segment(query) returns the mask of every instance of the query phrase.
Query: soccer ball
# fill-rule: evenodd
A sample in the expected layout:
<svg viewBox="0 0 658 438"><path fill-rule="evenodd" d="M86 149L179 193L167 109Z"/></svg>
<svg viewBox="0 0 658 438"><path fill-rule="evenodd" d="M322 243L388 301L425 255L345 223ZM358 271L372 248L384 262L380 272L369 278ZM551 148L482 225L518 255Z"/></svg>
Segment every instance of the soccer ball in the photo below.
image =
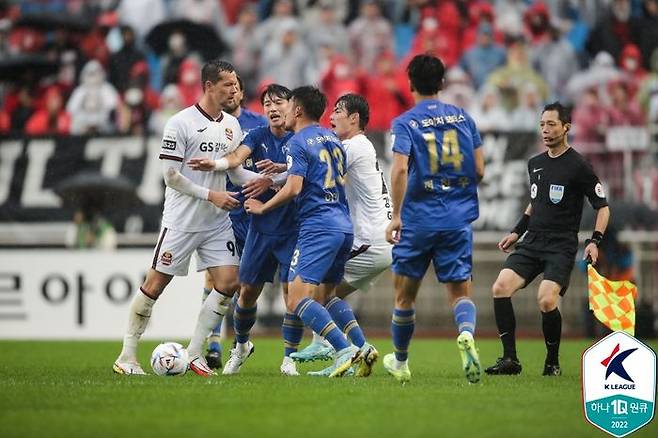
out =
<svg viewBox="0 0 658 438"><path fill-rule="evenodd" d="M186 373L188 366L189 359L187 350L180 344L173 342L166 342L158 345L153 351L151 358L151 365L155 374L163 376L171 376L182 375Z"/></svg>

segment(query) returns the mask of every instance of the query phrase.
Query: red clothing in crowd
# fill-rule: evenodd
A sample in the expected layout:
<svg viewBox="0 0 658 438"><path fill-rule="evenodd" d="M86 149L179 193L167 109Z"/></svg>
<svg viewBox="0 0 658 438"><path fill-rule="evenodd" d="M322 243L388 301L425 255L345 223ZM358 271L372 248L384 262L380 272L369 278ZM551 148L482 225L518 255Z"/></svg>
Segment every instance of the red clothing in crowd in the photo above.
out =
<svg viewBox="0 0 658 438"><path fill-rule="evenodd" d="M379 59L376 66L376 73L365 78L365 96L369 104L370 110L370 120L368 126L369 129L386 131L390 129L390 124L392 120L412 105L407 93L408 87L408 81L405 76L396 74L395 59L392 54L384 54Z"/></svg>
<svg viewBox="0 0 658 438"><path fill-rule="evenodd" d="M53 117L51 118L47 109L39 109L31 116L27 123L25 130L26 134L31 135L68 135L70 131L70 115L65 111L61 111Z"/></svg>
<svg viewBox="0 0 658 438"><path fill-rule="evenodd" d="M488 22L493 30L493 38L496 43L503 45L505 41L505 35L496 28L495 23L495 12L493 7L489 2L481 1L477 1L469 7L469 22L468 26L464 31L462 42L462 53L473 47L477 41L479 27L481 22Z"/></svg>
<svg viewBox="0 0 658 438"><path fill-rule="evenodd" d="M323 74L320 81L320 86L327 97L327 107L320 121L323 126L328 126L330 116L336 101L341 96L348 93L361 93L363 86L363 74L353 67L347 59L341 55L334 55L332 58L328 67Z"/></svg>

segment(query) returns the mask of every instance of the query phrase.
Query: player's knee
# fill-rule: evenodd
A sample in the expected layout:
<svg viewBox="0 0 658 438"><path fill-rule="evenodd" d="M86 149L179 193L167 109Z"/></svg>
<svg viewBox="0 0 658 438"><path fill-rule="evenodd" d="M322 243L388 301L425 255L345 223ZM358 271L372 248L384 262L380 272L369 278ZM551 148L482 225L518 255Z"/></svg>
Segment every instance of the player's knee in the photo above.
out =
<svg viewBox="0 0 658 438"><path fill-rule="evenodd" d="M549 312L553 310L557 307L557 300L555 297L547 295L542 295L538 297L538 302L539 308L541 312Z"/></svg>
<svg viewBox="0 0 658 438"><path fill-rule="evenodd" d="M140 289L148 296L156 300L163 292L170 280L169 276L152 271L148 273Z"/></svg>
<svg viewBox="0 0 658 438"><path fill-rule="evenodd" d="M396 309L406 310L414 308L413 307L415 302L414 298L403 294L399 295L397 295L395 299L395 303Z"/></svg>
<svg viewBox="0 0 658 438"><path fill-rule="evenodd" d="M255 306L259 295L256 290L250 287L246 287L243 285L240 289L240 293L239 302L241 307L246 307L250 308Z"/></svg>
<svg viewBox="0 0 658 438"><path fill-rule="evenodd" d="M239 282L237 278L233 279L226 279L214 282L214 288L219 291L226 294L231 295L239 290Z"/></svg>
<svg viewBox="0 0 658 438"><path fill-rule="evenodd" d="M492 287L492 293L494 298L499 298L508 297L512 296L511 287L503 281L497 280Z"/></svg>

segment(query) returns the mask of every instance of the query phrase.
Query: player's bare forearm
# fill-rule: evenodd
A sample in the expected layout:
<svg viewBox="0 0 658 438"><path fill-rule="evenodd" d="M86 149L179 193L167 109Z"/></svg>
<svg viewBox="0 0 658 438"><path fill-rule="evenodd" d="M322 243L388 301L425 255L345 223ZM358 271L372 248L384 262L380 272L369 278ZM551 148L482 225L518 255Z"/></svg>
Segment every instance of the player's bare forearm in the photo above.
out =
<svg viewBox="0 0 658 438"><path fill-rule="evenodd" d="M483 180L485 173L485 163L484 156L482 150L482 146L474 150L475 166L477 181L479 184Z"/></svg>
<svg viewBox="0 0 658 438"><path fill-rule="evenodd" d="M408 167L408 157L402 154L396 153L394 155L394 160L391 172L391 195L393 206L393 211L392 213L394 217L400 217L401 207L403 203L407 187Z"/></svg>
<svg viewBox="0 0 658 438"><path fill-rule="evenodd" d="M530 204L529 203L525 211L525 213L526 215L531 216L532 212L532 205Z"/></svg>
<svg viewBox="0 0 658 438"><path fill-rule="evenodd" d="M269 200L263 205L263 213L266 213L287 203L294 199L302 190L304 178L297 175L289 175L285 185Z"/></svg>
<svg viewBox="0 0 658 438"><path fill-rule="evenodd" d="M608 206L598 209L596 217L595 227L595 231L599 231L600 233L604 234L607 228L610 216L610 210Z"/></svg>

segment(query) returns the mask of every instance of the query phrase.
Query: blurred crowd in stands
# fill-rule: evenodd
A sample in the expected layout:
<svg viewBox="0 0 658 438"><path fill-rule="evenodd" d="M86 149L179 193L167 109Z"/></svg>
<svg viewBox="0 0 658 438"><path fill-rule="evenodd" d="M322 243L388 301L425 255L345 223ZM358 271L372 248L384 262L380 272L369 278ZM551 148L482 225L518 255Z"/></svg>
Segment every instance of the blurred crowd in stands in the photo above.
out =
<svg viewBox="0 0 658 438"><path fill-rule="evenodd" d="M433 52L449 67L442 99L469 109L481 131L534 131L537 127L539 110L544 103L558 99L573 107L573 143L601 143L609 127L619 125L644 126L658 122L658 0L405 0L259 0L56 0L0 1L0 133L12 135L100 134L160 134L168 116L198 100L201 92L199 67L207 57L220 57L233 61L245 86L245 105L260 111L258 92L271 81L293 87L308 83L320 85L331 103L344 92L364 93L372 107L370 130L388 131L391 119L412 105L405 73L406 62L420 52Z"/></svg>

